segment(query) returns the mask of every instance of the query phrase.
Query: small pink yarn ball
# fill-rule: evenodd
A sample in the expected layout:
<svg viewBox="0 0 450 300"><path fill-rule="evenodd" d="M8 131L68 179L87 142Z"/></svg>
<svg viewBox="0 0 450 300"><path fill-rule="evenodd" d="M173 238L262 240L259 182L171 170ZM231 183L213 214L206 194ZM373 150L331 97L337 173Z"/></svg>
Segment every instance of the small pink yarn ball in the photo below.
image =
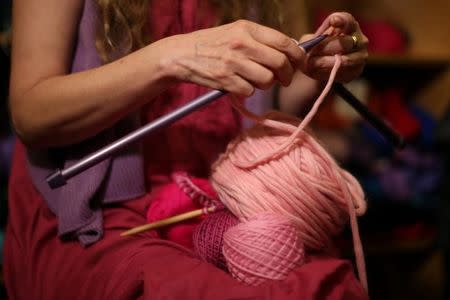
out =
<svg viewBox="0 0 450 300"><path fill-rule="evenodd" d="M263 213L257 215L246 222L241 223L228 230L224 235L223 252L228 268L233 277L242 282L255 286L260 284L267 280L281 280L287 277L288 273L295 268L304 264L305 260L305 254L303 242L301 241L299 231L291 221L280 215L269 213Z"/></svg>
<svg viewBox="0 0 450 300"><path fill-rule="evenodd" d="M210 263L223 270L227 269L224 257L222 253L223 237L226 231L240 222L232 213L225 209L208 215L196 228L193 233L193 243L195 252L205 261Z"/></svg>

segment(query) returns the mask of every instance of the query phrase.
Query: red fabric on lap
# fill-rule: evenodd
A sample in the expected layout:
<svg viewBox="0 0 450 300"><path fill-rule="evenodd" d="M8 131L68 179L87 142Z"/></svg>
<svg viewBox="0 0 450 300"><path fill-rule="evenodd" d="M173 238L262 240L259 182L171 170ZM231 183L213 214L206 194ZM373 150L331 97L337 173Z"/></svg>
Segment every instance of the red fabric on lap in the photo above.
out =
<svg viewBox="0 0 450 300"><path fill-rule="evenodd" d="M350 264L340 260L325 258L318 258L291 273L286 280L256 287L248 287L236 281L227 274L211 265L202 261L186 248L158 238L155 232L147 232L131 237L120 237L121 232L146 222L146 214L152 195L105 206L103 210L104 237L88 248L82 248L77 241L61 241L57 236L57 220L48 208L32 184L25 163L24 146L18 144L14 155L9 194L9 216L5 248L4 266L5 280L10 299L46 299L108 299L278 299L367 299L354 276ZM169 175L174 172L183 171L198 177L207 177L211 164L240 129L240 116L234 112L226 99L221 99L179 121L168 128L153 135L143 143L146 162L146 179L155 196L161 187L170 182ZM208 14L203 18L197 18L196 1L152 1L153 38L157 39L167 35L188 32L210 26L215 19ZM143 109L143 120L151 121L204 93L209 89L184 83L174 86L149 102Z"/></svg>
<svg viewBox="0 0 450 300"><path fill-rule="evenodd" d="M118 236L122 231L145 222L145 214L148 201L145 197L108 206L104 210L104 237L97 243L84 249L75 241L64 242L56 238L57 221L33 186L24 167L25 159L23 146L19 144L14 155L12 181L9 202L10 210L5 249L5 279L10 299L163 299L312 299L368 299L353 274L351 265L344 261L328 258L317 258L291 273L286 280L263 285L256 288L246 286L236 281L227 274L211 265L200 260L190 250L171 242L160 240L151 233L145 233L126 238Z"/></svg>

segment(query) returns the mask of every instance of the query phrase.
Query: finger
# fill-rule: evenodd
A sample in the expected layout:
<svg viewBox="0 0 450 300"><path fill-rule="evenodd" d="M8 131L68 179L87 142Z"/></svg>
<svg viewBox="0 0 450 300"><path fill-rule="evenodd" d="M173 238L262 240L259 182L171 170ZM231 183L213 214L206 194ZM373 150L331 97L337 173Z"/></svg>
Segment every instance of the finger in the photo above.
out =
<svg viewBox="0 0 450 300"><path fill-rule="evenodd" d="M358 30L359 26L355 19L349 13L343 12L337 12L339 13L334 13L328 16L321 25L315 32L316 35L322 34L326 31L331 27L334 27L333 34L346 33L352 33Z"/></svg>
<svg viewBox="0 0 450 300"><path fill-rule="evenodd" d="M243 78L238 75L232 75L228 77L224 78L220 81L210 78L194 74L189 81L193 82L202 86L203 86L218 90L224 90L230 93L237 95L248 97L252 95L255 91L255 87L249 82Z"/></svg>
<svg viewBox="0 0 450 300"><path fill-rule="evenodd" d="M367 58L367 52L363 53L355 52L341 57L342 63L336 78L338 81L345 82L349 81L354 79L360 75L365 65ZM320 80L326 80L329 76L335 62L334 56L314 56L309 58L307 62L306 69L309 75L314 78Z"/></svg>
<svg viewBox="0 0 450 300"><path fill-rule="evenodd" d="M187 72L183 79L185 81L194 83L203 86L218 90L224 90L234 94L249 97L254 93L255 89L253 85L246 80L240 76L236 74L225 74L223 70L224 68L219 65L215 67L215 72L207 71L203 69L196 68L196 64L185 64L184 67L188 68L192 72Z"/></svg>
<svg viewBox="0 0 450 300"><path fill-rule="evenodd" d="M339 13L334 13L330 15L330 26L334 27L335 29L339 29L340 31L339 33L349 34L355 32L359 29L358 24L352 15L348 13L344 12L337 12Z"/></svg>
<svg viewBox="0 0 450 300"><path fill-rule="evenodd" d="M342 61L341 66L345 68L345 67L356 66L360 65L365 66L366 63L368 58L368 51L366 50L362 50L360 51L346 54L341 56Z"/></svg>
<svg viewBox="0 0 450 300"><path fill-rule="evenodd" d="M255 89L253 85L243 78L237 75L236 75L229 77L223 84L223 89L233 94L241 96L249 97L254 93Z"/></svg>
<svg viewBox="0 0 450 300"><path fill-rule="evenodd" d="M328 56L309 56L307 64L308 68L315 69L319 69L328 70L328 74L330 72L335 62L335 58L332 54ZM344 55L341 56L341 69L345 69L347 67L362 65L364 66L368 56L367 51L362 51L360 52L355 52Z"/></svg>
<svg viewBox="0 0 450 300"><path fill-rule="evenodd" d="M362 66L357 66L347 67L344 72L344 70L339 70L337 74L336 73L335 81L345 83L349 82L360 76L363 70L363 66L361 65ZM319 81L326 81L329 77L330 73L330 69L315 69L314 71L307 75L310 76L310 77Z"/></svg>
<svg viewBox="0 0 450 300"><path fill-rule="evenodd" d="M253 26L249 31L251 35L254 39L260 43L264 44L281 52L285 54L294 65L299 65L304 58L305 54L297 45L291 38L271 28L256 24L252 24Z"/></svg>
<svg viewBox="0 0 450 300"><path fill-rule="evenodd" d="M236 73L259 89L267 89L271 87L275 81L275 77L272 71L257 63L250 60L245 61L243 60L237 60L236 63Z"/></svg>
<svg viewBox="0 0 450 300"><path fill-rule="evenodd" d="M355 44L352 36L348 35L341 35L339 36L331 37L324 42L316 46L311 52L313 55L316 54L324 55L345 54L358 51L367 49L368 39L363 35L356 35L358 42L356 49Z"/></svg>
<svg viewBox="0 0 450 300"><path fill-rule="evenodd" d="M251 45L246 49L246 53L247 57L257 63L262 65L272 71L275 76L275 79L279 81L282 85L286 86L290 84L294 73L294 67L291 62L285 54L275 49L263 44L256 42L252 45Z"/></svg>
<svg viewBox="0 0 450 300"><path fill-rule="evenodd" d="M349 82L360 76L362 74L364 67L364 65L354 65L350 67L348 67L344 70L342 70L336 74L336 81L340 82L345 83Z"/></svg>

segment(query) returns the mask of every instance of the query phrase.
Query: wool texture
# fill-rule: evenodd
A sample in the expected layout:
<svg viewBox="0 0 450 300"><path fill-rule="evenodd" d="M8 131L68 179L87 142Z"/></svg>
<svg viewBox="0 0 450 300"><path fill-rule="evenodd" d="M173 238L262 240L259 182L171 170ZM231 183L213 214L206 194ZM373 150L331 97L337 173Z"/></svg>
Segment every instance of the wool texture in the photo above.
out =
<svg viewBox="0 0 450 300"><path fill-rule="evenodd" d="M234 100L233 105L239 112L255 121L256 125L242 133L228 145L227 149L213 165L210 179L222 203L243 223L225 233L226 237L224 248L233 249L234 253L225 256L228 265L233 276L247 283L258 284L268 278L283 278L287 269L273 269L273 261L267 257L253 264L252 259L259 255L260 249L270 249L271 256L276 256L277 250L281 255L287 246L284 241L266 239L267 245L258 240L258 247L248 248L241 248L242 244L251 245L255 243L246 241L245 231L252 232L252 221L260 215L268 212L284 217L294 225L306 250L320 251L332 246L332 241L341 231L350 219L357 265L359 276L363 286L367 289L367 284L363 252L359 235L356 217L366 213L366 204L361 186L351 174L341 168L322 146L305 129L315 114L331 88L341 63L341 56L335 55L335 63L326 86L308 114L302 121L289 116L273 112L261 117L248 112L240 101ZM273 234L281 234L266 220L265 230ZM265 219L259 219L257 232L261 233ZM246 225L246 230L242 231L238 229ZM259 281L252 276L261 276ZM299 254L303 249L297 248Z"/></svg>
<svg viewBox="0 0 450 300"><path fill-rule="evenodd" d="M193 238L194 250L203 260L210 263L223 270L227 270L225 259L222 253L223 240L225 231L238 224L239 220L230 212L226 209L210 214L194 229Z"/></svg>
<svg viewBox="0 0 450 300"><path fill-rule="evenodd" d="M257 215L246 222L241 223L229 229L224 235L223 248L223 253L229 270L232 275L239 280L248 284L256 286L268 280L280 280L285 278L291 270L304 264L305 256L303 243L300 238L299 229L291 222L286 218L280 215L269 213L263 213Z"/></svg>

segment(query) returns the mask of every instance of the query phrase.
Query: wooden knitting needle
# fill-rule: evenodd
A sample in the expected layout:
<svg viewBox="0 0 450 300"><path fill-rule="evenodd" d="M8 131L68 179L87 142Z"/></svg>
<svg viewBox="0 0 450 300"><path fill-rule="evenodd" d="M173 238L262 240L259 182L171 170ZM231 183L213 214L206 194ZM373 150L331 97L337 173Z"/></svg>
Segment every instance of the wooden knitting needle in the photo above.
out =
<svg viewBox="0 0 450 300"><path fill-rule="evenodd" d="M125 232L121 233L121 236L128 236L147 231L159 228L187 220L200 216L205 213L205 209L198 209L192 211L177 215L164 219L151 223L135 227ZM215 211L217 207L210 207L206 209L206 213L210 213Z"/></svg>

